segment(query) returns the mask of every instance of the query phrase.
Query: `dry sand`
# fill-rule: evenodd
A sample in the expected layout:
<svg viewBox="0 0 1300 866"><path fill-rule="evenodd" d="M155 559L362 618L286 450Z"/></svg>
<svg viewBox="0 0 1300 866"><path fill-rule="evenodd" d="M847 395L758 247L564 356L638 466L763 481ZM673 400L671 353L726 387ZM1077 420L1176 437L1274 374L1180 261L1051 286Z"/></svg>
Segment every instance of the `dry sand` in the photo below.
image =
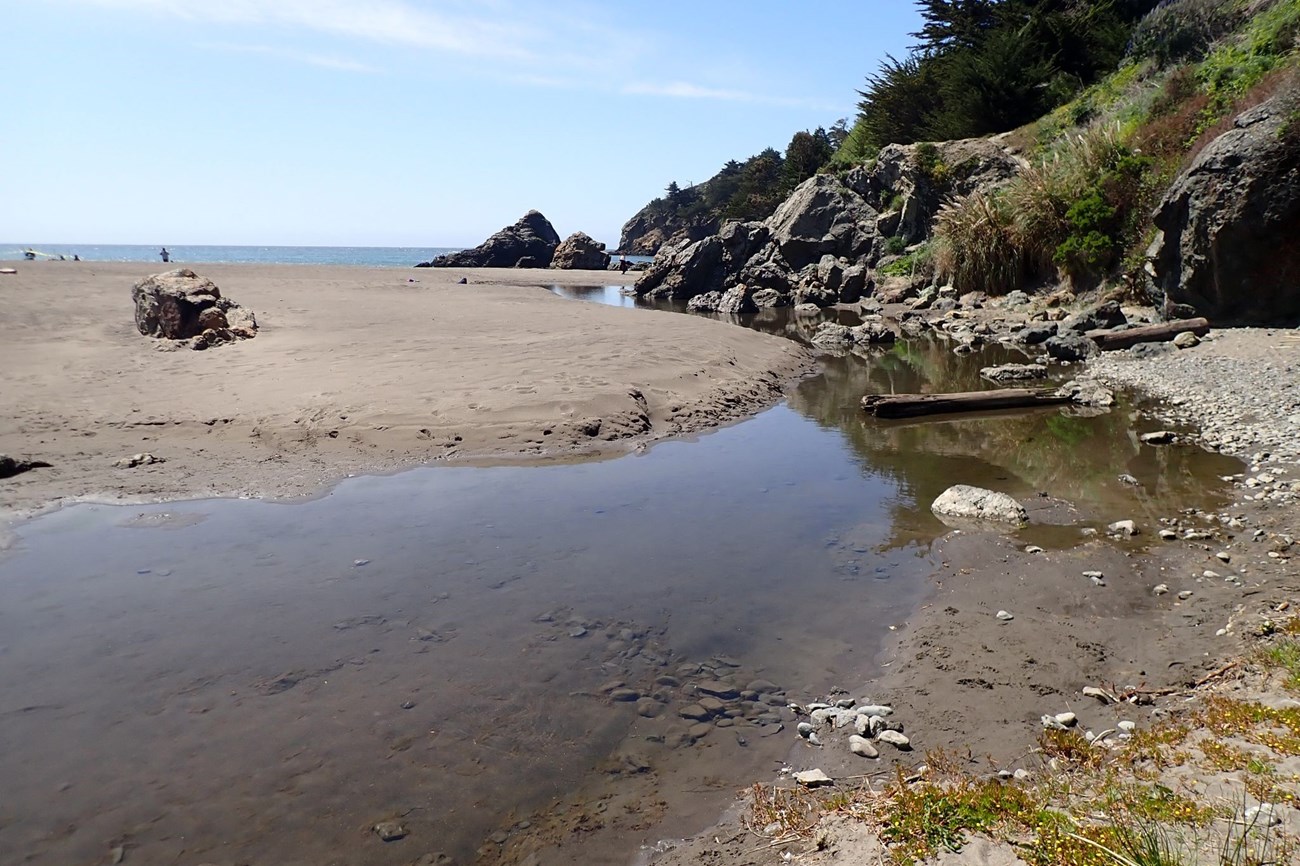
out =
<svg viewBox="0 0 1300 866"><path fill-rule="evenodd" d="M162 268L147 263L25 263L0 280L0 453L52 463L2 482L0 516L27 513L59 501L160 499L215 495L288 496L315 492L339 477L447 460L547 459L621 453L649 441L729 422L777 400L784 385L810 367L810 358L791 342L706 319L640 309L619 309L561 299L544 289L547 284L610 285L631 280L615 273L194 264L193 270L216 281L224 294L254 311L261 327L257 338L204 351L178 350L136 331L130 294L135 281ZM166 462L129 469L114 467L115 460L145 451Z"/></svg>

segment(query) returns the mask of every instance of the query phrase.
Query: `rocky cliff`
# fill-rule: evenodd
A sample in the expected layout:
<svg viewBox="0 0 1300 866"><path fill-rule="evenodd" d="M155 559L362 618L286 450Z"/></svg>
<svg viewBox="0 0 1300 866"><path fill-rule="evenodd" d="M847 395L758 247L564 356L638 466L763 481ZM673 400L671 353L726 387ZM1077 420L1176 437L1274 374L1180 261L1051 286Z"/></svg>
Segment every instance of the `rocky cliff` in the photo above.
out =
<svg viewBox="0 0 1300 866"><path fill-rule="evenodd" d="M636 286L637 295L685 299L718 292L716 308L736 312L762 307L811 303L820 306L857 301L873 284L874 269L897 253L929 236L932 221L943 200L999 185L1022 167L1020 161L995 140L975 139L931 145L896 145L885 148L872 166L855 168L842 177L823 173L807 179L764 221L725 223L717 233L694 241L685 236L663 248Z"/></svg>
<svg viewBox="0 0 1300 866"><path fill-rule="evenodd" d="M514 224L506 227L491 236L482 244L475 248L437 257L431 261L417 264L416 267L479 267L502 268L525 267L548 267L560 242L559 236L547 218L536 210L530 210Z"/></svg>

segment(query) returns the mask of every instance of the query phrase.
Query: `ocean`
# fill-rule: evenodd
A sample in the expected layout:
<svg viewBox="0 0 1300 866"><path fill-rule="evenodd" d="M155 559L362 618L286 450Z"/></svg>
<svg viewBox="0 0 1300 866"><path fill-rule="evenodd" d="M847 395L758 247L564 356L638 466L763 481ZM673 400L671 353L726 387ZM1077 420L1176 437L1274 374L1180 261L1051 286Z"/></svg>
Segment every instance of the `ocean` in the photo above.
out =
<svg viewBox="0 0 1300 866"><path fill-rule="evenodd" d="M314 246L257 246L180 245L168 247L172 263L235 263L268 264L348 265L406 268L461 248L365 247ZM101 245L0 243L0 260L22 260L26 249L37 251L39 260L59 259L60 255L70 261L76 254L82 261L108 261L117 262L146 261L162 264L159 255L160 247L151 245Z"/></svg>
<svg viewBox="0 0 1300 866"><path fill-rule="evenodd" d="M239 246L195 245L191 246L168 246L172 263L217 263L347 265L378 267L408 268L442 254L460 251L461 247L359 247L337 246ZM83 261L131 262L135 261L161 263L158 246L134 245L21 244L0 242L0 261L18 261L24 258L24 251L30 249L38 252L38 260L58 260L60 256L71 261L76 254ZM629 256L629 262L650 261L651 257Z"/></svg>

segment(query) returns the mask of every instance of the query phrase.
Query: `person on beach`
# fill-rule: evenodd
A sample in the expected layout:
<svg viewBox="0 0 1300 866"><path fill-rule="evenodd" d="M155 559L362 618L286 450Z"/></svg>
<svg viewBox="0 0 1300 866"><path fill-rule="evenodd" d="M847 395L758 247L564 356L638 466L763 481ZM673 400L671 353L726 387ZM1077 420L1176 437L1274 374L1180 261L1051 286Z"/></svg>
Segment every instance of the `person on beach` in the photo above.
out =
<svg viewBox="0 0 1300 866"><path fill-rule="evenodd" d="M163 263L170 263L170 254L168 250L163 246L159 254Z"/></svg>
<svg viewBox="0 0 1300 866"><path fill-rule="evenodd" d="M620 272L624 274L628 271L629 264L625 254L620 253L619 262Z"/></svg>

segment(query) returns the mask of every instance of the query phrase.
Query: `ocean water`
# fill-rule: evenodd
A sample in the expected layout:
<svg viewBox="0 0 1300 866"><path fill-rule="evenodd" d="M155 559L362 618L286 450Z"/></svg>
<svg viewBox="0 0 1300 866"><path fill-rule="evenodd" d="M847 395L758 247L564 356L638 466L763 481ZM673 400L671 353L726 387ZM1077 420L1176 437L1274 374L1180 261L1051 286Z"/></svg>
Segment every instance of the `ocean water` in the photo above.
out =
<svg viewBox="0 0 1300 866"><path fill-rule="evenodd" d="M168 247L172 263L239 263L262 264L350 265L376 267L409 267L461 248L427 247L255 246L182 245ZM0 243L0 260L22 260L24 250L31 249L39 253L39 260L58 259L61 255L70 261L75 254L85 261L123 262L144 261L161 263L158 245L104 245Z"/></svg>
<svg viewBox="0 0 1300 866"><path fill-rule="evenodd" d="M405 268L430 260L439 255L459 251L462 247L363 247L341 246L239 246L195 245L191 246L168 246L172 263L220 263L342 265ZM0 242L0 261L22 261L24 251L30 249L38 252L38 260L57 260L61 256L70 261L76 254L82 261L139 262L161 263L158 246L134 245L24 244ZM651 261L650 257L628 256L630 262Z"/></svg>

